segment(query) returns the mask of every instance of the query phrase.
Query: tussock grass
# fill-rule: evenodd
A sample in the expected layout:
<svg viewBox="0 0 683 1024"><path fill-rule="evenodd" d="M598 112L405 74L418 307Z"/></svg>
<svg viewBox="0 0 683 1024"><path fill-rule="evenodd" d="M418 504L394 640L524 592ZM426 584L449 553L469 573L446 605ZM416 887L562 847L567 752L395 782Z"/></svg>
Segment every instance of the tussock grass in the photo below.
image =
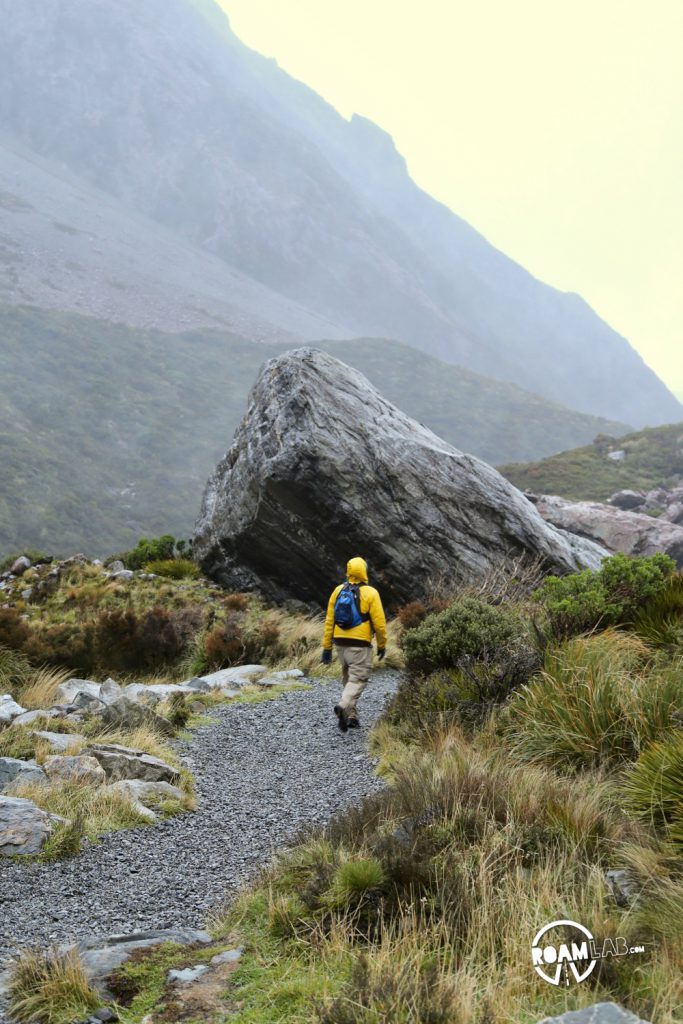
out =
<svg viewBox="0 0 683 1024"><path fill-rule="evenodd" d="M45 783L24 782L14 788L14 795L29 799L45 810L64 817L75 823L81 822L78 830L81 838L94 840L111 831L147 824L147 820L136 812L130 800L123 794L111 791L105 786L94 787L90 784L76 780L62 780L52 779ZM80 847L80 841L70 846L63 834L65 827L58 825L43 851L46 857L59 856L59 851L76 853Z"/></svg>
<svg viewBox="0 0 683 1024"><path fill-rule="evenodd" d="M614 764L637 757L642 749L680 726L683 701L683 674L680 663L656 666L644 641L632 635L609 630L601 634L573 639L550 651L546 658L545 670L513 697L501 718L505 733L517 755L525 760L553 765L563 769L577 769Z"/></svg>
<svg viewBox="0 0 683 1024"><path fill-rule="evenodd" d="M9 991L9 1007L12 1018L19 1024L71 1024L86 1017L101 1005L101 1000L88 981L84 968L76 952L61 953L56 950L29 950L23 954L18 964L13 970Z"/></svg>
<svg viewBox="0 0 683 1024"><path fill-rule="evenodd" d="M17 699L28 710L38 710L49 709L55 702L57 689L61 684L74 677L74 672L45 666L32 672L19 687Z"/></svg>

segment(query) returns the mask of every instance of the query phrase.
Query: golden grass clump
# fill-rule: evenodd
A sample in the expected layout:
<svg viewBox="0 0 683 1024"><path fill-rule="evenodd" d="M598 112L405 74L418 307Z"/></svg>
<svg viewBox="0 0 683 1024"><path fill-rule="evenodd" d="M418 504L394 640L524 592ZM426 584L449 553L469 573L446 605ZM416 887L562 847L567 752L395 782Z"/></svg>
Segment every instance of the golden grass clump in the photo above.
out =
<svg viewBox="0 0 683 1024"><path fill-rule="evenodd" d="M101 1005L101 999L90 984L81 961L76 951L60 952L56 949L44 951L33 949L24 953L12 972L9 990L9 1009L13 1020L20 1024L71 1024L86 1017Z"/></svg>

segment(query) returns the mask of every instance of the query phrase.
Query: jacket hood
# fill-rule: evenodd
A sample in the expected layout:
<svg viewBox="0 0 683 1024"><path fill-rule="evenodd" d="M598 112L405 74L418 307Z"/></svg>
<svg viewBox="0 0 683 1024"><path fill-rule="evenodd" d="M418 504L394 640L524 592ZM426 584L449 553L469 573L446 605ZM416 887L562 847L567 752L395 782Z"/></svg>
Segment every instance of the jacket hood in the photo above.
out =
<svg viewBox="0 0 683 1024"><path fill-rule="evenodd" d="M347 578L350 583L368 583L368 578L367 565L364 559L360 557L354 557L349 560L347 564Z"/></svg>

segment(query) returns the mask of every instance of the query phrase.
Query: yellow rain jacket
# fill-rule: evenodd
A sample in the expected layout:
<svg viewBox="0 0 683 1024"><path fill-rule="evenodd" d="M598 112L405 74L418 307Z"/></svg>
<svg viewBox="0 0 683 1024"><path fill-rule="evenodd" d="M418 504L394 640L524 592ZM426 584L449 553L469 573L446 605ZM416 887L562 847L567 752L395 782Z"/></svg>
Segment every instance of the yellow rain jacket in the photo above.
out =
<svg viewBox="0 0 683 1024"><path fill-rule="evenodd" d="M378 650L386 648L387 639L385 614L378 591L373 587L369 586L366 561L359 557L354 557L347 563L347 579L350 584L359 584L360 610L363 615L369 614L369 619L357 626L344 630L334 623L334 608L337 597L344 584L337 586L331 594L327 608L323 644L324 650L330 650L335 642L355 643L361 646L370 645L374 633L376 637Z"/></svg>

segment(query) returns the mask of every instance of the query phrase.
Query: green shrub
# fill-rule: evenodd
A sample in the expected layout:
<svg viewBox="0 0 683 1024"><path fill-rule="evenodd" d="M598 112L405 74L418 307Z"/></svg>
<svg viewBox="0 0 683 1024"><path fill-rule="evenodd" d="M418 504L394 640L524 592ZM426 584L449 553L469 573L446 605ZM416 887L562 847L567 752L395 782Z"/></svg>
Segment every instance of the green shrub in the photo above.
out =
<svg viewBox="0 0 683 1024"><path fill-rule="evenodd" d="M650 598L644 606L636 612L633 618L632 629L648 643L661 647L674 647L681 643L681 635L683 627L683 574L677 573L658 594Z"/></svg>
<svg viewBox="0 0 683 1024"><path fill-rule="evenodd" d="M199 567L189 559L181 558L150 561L143 566L145 572L150 573L167 578L178 580L183 579L197 579L200 575Z"/></svg>
<svg viewBox="0 0 683 1024"><path fill-rule="evenodd" d="M464 721L480 721L494 705L505 700L515 688L528 680L540 667L540 653L532 637L528 624L512 611L492 606L477 598L466 597L454 602L442 611L430 614L415 627L405 632L402 642L409 678L403 681L392 707L393 720L410 718L411 714L421 720L437 714L453 712Z"/></svg>
<svg viewBox="0 0 683 1024"><path fill-rule="evenodd" d="M683 823L683 733L678 732L646 748L629 772L624 788L627 803L640 816L659 826L677 822L679 829Z"/></svg>
<svg viewBox="0 0 683 1024"><path fill-rule="evenodd" d="M147 563L155 561L164 561L175 558L176 539L170 535L164 535L158 538L149 539L144 537L139 540L135 548L118 556L123 561L126 568L133 570L139 570Z"/></svg>
<svg viewBox="0 0 683 1024"><path fill-rule="evenodd" d="M502 716L503 728L517 755L528 761L551 765L561 769L588 768L635 758L645 746L679 727L683 693L683 674L679 665L653 666L648 648L635 635L609 630L600 634L572 639L547 655L544 672L513 696Z"/></svg>
<svg viewBox="0 0 683 1024"><path fill-rule="evenodd" d="M603 629L616 625L632 626L638 613L650 602L666 592L676 571L676 563L666 555L659 553L645 558L631 557L621 554L605 559L600 570L596 572L589 570L563 577L548 577L535 594L546 610L552 630L557 637L564 638L595 629Z"/></svg>

